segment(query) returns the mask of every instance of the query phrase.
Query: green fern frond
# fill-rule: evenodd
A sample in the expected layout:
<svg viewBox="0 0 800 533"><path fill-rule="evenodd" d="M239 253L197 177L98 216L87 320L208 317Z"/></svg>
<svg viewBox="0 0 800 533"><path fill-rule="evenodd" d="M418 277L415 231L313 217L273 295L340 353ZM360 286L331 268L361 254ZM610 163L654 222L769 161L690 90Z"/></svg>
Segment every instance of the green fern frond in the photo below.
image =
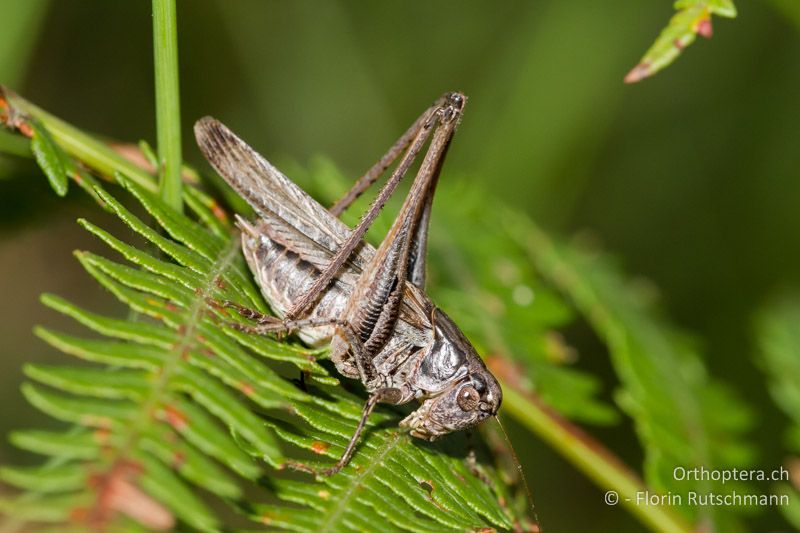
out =
<svg viewBox="0 0 800 533"><path fill-rule="evenodd" d="M193 218L171 210L155 194L119 173L115 179L157 224L153 228L99 185L93 192L101 203L154 248L147 253L85 219L78 222L107 245L123 262L87 252L75 253L81 264L107 291L134 312L133 319L113 318L94 313L54 295L44 295L41 302L95 332L93 337L74 336L40 327L35 333L47 343L91 366L26 365L23 393L36 408L70 426L65 432L21 430L10 436L16 446L51 458L42 468L6 467L0 471L0 479L22 491L19 497L2 501L2 512L15 521L157 526L114 501L112 487L125 486L142 509L161 506L186 526L207 532L224 527L220 517L204 500L209 496L241 515L274 528L313 531L345 531L376 514L386 520L385 530L460 530L480 528L510 529L523 518L500 502L512 501L505 484L484 456L474 468L466 462L467 445L462 434L435 445L421 444L396 428L402 414L382 408L370 419L367 433L350 465L337 475L319 481L283 470L288 456L312 465L338 458L356 426L365 397L347 391L320 361L326 352L235 330L228 322L237 319L207 303L211 300L231 300L258 310L267 310L239 251L239 240L214 202L195 188L184 186L184 198ZM292 382L302 372L306 377L307 393ZM51 144L56 156L73 163L58 145Z"/></svg>
<svg viewBox="0 0 800 533"><path fill-rule="evenodd" d="M288 458L311 465L330 465L342 452L357 423L365 396L360 386L332 375L325 350L313 350L292 342L243 333L228 324L238 320L208 302L228 299L258 310L267 309L242 259L229 217L214 199L188 183L182 188L187 215L170 210L156 195L153 178L120 158L107 147L19 99L6 122L19 129L27 124L24 110L33 111L50 130L57 156L66 162L66 176L87 188L99 203L148 243L144 250L83 219L78 223L113 251L109 257L81 251L75 255L87 272L132 312L127 320L97 314L51 294L41 302L95 332L89 338L38 328L36 332L45 342L86 362L82 367L27 366L23 393L34 406L71 426L65 433L22 430L10 436L16 446L51 458L44 466L30 469L8 467L0 471L1 479L23 491L19 497L0 501L0 511L18 521L106 523L134 528L162 526L174 516L185 526L206 531L220 528L231 511L267 527L303 531L369 529L365 516L382 517L381 529L437 531L482 528L509 529L524 521L525 500L508 492L514 476L494 466L478 442L478 462L467 461L468 437L454 434L435 444L418 442L397 430L402 408L382 407L373 417L350 465L334 477L318 480L284 470ZM617 403L633 418L646 455L645 473L651 489L678 492L711 490L715 486L674 481L674 466L717 468L745 464L749 452L740 435L748 424L747 410L707 375L697 352L633 293L609 261L551 241L526 218L490 201L480 190L442 179L442 194L459 201L437 203L431 237L432 292L493 364L512 368L515 382L506 381L506 409L601 485L626 494L646 487L614 459L577 437L550 408L577 420L606 424L616 422L619 411L597 398L600 380L575 368L573 351L557 331L582 315L609 347L621 385ZM345 182L330 163L320 160L305 178L329 197ZM668 509L633 508L649 526L674 532L690 528ZM126 202L83 177L82 164L113 176L125 190ZM108 498L109 485L129 491L140 507L121 508ZM694 509L682 509L693 520L712 520L723 528L730 509L715 509L713 516L697 516ZM388 227L391 208L375 225L373 235ZM141 508L162 521L147 523ZM134 214L144 210L153 224ZM305 390L294 379L303 373ZM526 418L537 418L539 426L527 424Z"/></svg>
<svg viewBox="0 0 800 533"><path fill-rule="evenodd" d="M612 363L621 382L616 401L634 421L645 453L644 474L649 487L664 493L684 494L689 492L726 494L733 490L731 484L710 481L677 479L673 472L676 467L716 469L738 467L752 463L753 453L742 434L752 426L752 412L726 388L708 375L700 356L687 338L660 318L653 308L645 292L626 282L616 266L608 258L578 246L555 243L525 217L512 216L506 219L507 227L527 249L530 257L540 272L567 295L609 347ZM686 505L679 508L688 517L714 521L723 528L735 508L717 509L711 507L699 509Z"/></svg>

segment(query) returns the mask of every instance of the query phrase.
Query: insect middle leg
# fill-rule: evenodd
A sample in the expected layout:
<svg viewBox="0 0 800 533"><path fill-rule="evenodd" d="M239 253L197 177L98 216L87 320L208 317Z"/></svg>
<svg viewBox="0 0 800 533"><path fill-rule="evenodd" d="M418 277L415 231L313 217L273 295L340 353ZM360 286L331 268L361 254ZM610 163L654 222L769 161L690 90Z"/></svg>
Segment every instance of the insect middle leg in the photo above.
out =
<svg viewBox="0 0 800 533"><path fill-rule="evenodd" d="M228 322L229 326L243 332L256 334L277 333L288 333L302 328L313 327L320 327L332 325L343 325L344 321L340 319L327 317L321 318L317 317L295 320L284 320L252 309L230 300L224 300L219 302L207 297L206 302L211 306L218 309L227 308L233 309L244 318L257 321L256 325L243 324L236 322Z"/></svg>
<svg viewBox="0 0 800 533"><path fill-rule="evenodd" d="M337 326L345 339L351 352L362 383L369 384L377 378L377 372L370 358L363 356L365 348L359 337L354 332L346 320L340 318L322 317L316 317L294 320L285 320L253 310L235 302L228 300L218 302L208 299L209 304L217 308L222 307L234 309L245 318L256 320L257 325L250 325L233 322L227 324L238 331L254 334L265 334L269 333L286 334L304 328L331 326Z"/></svg>

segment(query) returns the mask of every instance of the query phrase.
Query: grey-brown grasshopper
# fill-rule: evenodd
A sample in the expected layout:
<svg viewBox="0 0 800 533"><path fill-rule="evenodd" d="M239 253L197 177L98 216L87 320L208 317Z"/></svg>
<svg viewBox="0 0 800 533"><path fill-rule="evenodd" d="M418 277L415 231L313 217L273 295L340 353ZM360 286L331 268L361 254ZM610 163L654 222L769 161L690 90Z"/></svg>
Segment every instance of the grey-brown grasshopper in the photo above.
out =
<svg viewBox="0 0 800 533"><path fill-rule="evenodd" d="M326 475L339 471L349 460L370 413L378 402L401 404L417 399L422 405L399 423L415 436L429 441L453 431L472 427L498 411L502 397L501 388L458 326L424 294L428 226L434 192L450 141L461 118L466 99L462 93L446 93L424 112L388 151L331 210L325 209L217 120L207 117L197 122L194 130L201 150L221 176L253 207L259 217L252 223L238 217L244 254L265 298L279 318L263 315L230 302L225 303L259 324L245 329L258 332L296 331L302 340L314 345L331 344L331 358L342 375L360 379L370 394L358 425L342 457L330 468L319 473L299 464L296 468ZM430 145L396 219L377 250L363 241L364 234L430 138ZM398 164L357 226L352 229L336 218L399 158Z"/></svg>

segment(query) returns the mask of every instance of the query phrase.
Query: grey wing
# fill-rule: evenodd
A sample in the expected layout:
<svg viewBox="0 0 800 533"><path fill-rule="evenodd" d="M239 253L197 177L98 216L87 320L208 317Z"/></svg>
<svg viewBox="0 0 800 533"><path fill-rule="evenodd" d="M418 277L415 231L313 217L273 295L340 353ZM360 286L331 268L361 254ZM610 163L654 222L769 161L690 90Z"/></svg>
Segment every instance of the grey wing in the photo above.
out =
<svg viewBox="0 0 800 533"><path fill-rule="evenodd" d="M320 263L336 251L352 230L330 213L224 125L212 117L204 117L196 123L194 129L198 145L205 156L225 181L243 197L266 223L271 238L304 255L313 263ZM362 268L374 254L374 250L367 246L362 246L351 256L351 263Z"/></svg>

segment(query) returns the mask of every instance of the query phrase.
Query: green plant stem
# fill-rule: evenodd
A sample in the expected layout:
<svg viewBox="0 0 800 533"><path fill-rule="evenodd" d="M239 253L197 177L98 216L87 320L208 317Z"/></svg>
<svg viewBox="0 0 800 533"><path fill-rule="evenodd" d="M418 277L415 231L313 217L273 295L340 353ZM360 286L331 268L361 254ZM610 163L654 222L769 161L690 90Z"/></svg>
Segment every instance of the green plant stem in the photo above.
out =
<svg viewBox="0 0 800 533"><path fill-rule="evenodd" d="M648 490L642 481L614 456L595 441L591 439L575 426L545 406L530 395L518 391L505 380L504 385L503 409L505 413L513 417L548 443L563 456L595 482L603 490L612 491L618 495L618 503L626 507L643 523L653 530L668 533L687 533L692 531L691 527L679 516L663 506L637 504L637 493L643 494Z"/></svg>
<svg viewBox="0 0 800 533"><path fill-rule="evenodd" d="M118 153L111 147L76 128L68 123L52 115L12 92L0 86L0 92L8 101L10 108L16 112L35 118L45 126L53 138L69 155L82 162L102 175L112 178L117 171L126 175L134 182L152 192L157 190L156 183L150 174Z"/></svg>
<svg viewBox="0 0 800 533"><path fill-rule="evenodd" d="M175 0L152 0L155 71L157 137L159 164L159 189L162 199L175 210L182 211L182 194L181 171L182 163L181 146L180 111L176 11Z"/></svg>

